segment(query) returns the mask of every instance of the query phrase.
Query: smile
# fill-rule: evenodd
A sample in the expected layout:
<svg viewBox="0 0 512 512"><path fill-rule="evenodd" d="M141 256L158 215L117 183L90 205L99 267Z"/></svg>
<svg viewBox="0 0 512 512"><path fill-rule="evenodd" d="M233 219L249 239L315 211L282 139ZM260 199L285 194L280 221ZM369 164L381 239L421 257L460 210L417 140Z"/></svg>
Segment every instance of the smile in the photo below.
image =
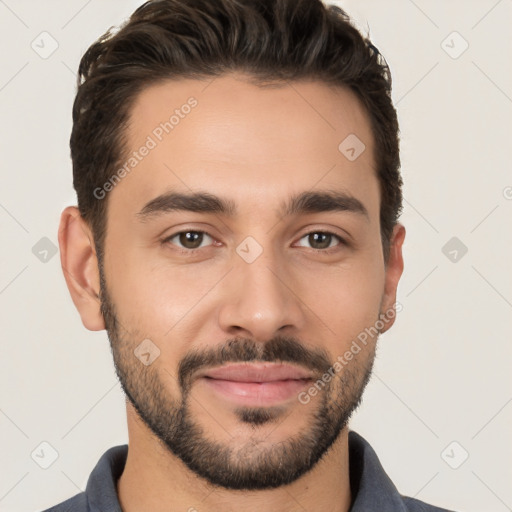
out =
<svg viewBox="0 0 512 512"><path fill-rule="evenodd" d="M297 397L298 393L310 383L313 377L311 373L301 368L287 364L265 363L256 363L254 364L233 364L206 370L199 377L199 381L206 385L208 389L217 395L240 405L253 406L270 406Z"/></svg>

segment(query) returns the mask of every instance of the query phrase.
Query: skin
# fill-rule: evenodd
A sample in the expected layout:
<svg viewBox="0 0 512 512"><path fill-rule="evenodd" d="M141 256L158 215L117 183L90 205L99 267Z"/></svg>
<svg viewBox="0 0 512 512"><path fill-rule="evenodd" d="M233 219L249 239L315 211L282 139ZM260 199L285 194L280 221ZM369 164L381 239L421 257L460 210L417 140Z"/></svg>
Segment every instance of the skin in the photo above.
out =
<svg viewBox="0 0 512 512"><path fill-rule="evenodd" d="M286 84L278 88L261 88L249 83L242 74L229 74L208 82L193 80L170 81L145 88L133 106L127 140L130 150L138 149L155 128L193 95L199 103L108 195L108 211L103 270L122 335L127 341L126 357L146 337L159 347L160 356L147 368L132 356L138 372L150 369L160 375L168 398L182 398L177 378L179 362L190 352L219 348L235 337L247 338L262 347L276 336L291 336L309 351L321 350L333 362L348 349L355 338L395 304L397 285L403 270L402 247L406 229L400 224L394 228L388 264L384 264L379 223L380 194L373 155L374 144L369 120L359 101L350 91L314 81ZM162 444L127 399L129 450L126 466L116 489L124 512L198 509L202 511L318 510L347 511L352 500L348 468L348 427L343 428L323 458L309 471L288 485L262 490L235 490L214 486L196 474ZM196 381L190 389L192 418L218 443L238 450L252 443L267 451L307 430L322 401L317 395L304 405L295 398L284 403L276 421L256 426L241 422L233 404ZM86 329L101 330L106 327L100 308L100 275L91 229L73 206L62 212L59 238L62 265L70 292ZM141 221L137 213L152 199L167 191L191 192L201 190L235 202L237 216L179 211L168 212ZM279 208L291 195L314 190L343 192L357 198L367 210L368 216L353 212L322 212L283 217ZM327 398L334 403L345 372L352 371L363 389L364 369L371 367L375 352L376 336L335 378ZM209 233L194 255L185 255L177 237L167 240L172 234L189 230ZM349 134L356 134L367 148L355 161L349 161L337 148ZM333 253L321 253L306 234L328 232L345 238L347 246L332 238ZM264 251L254 262L248 264L235 250L248 235L254 238ZM380 332L393 325L391 319ZM356 385L354 393L363 393Z"/></svg>

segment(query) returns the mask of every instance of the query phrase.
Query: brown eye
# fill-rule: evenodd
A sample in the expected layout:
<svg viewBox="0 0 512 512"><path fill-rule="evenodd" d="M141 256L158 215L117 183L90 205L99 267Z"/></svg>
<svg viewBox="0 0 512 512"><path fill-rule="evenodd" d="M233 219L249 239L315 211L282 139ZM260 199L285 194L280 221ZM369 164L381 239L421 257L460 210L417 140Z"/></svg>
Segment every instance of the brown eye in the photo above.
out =
<svg viewBox="0 0 512 512"><path fill-rule="evenodd" d="M187 250L192 250L201 248L202 244L206 237L207 237L213 240L211 236L206 233L201 231L196 231L191 230L187 231L183 231L175 234L169 237L163 241L176 245L180 248Z"/></svg>
<svg viewBox="0 0 512 512"><path fill-rule="evenodd" d="M307 239L307 241L311 248L317 250L324 250L329 249L338 245L344 245L345 241L340 237L332 233L318 231L309 233L302 237L301 240Z"/></svg>
<svg viewBox="0 0 512 512"><path fill-rule="evenodd" d="M308 240L313 246L313 248L324 249L329 247L332 240L332 235L325 233L313 233L308 235Z"/></svg>

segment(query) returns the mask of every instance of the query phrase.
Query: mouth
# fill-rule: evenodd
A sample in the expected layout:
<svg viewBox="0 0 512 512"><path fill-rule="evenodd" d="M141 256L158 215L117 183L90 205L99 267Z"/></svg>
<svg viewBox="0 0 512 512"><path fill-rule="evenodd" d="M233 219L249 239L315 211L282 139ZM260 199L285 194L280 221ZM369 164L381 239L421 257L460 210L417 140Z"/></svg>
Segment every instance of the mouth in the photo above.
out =
<svg viewBox="0 0 512 512"><path fill-rule="evenodd" d="M198 375L198 381L204 384L210 392L223 399L240 405L253 406L271 406L297 397L298 393L312 382L313 374L302 368L288 364L276 363L236 363L205 370Z"/></svg>

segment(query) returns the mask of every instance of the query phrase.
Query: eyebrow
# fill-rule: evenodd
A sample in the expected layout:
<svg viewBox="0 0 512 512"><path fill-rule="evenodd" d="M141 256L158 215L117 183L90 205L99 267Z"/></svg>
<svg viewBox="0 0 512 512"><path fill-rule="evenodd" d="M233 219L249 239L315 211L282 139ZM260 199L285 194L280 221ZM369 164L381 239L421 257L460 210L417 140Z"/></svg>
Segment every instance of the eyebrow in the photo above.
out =
<svg viewBox="0 0 512 512"><path fill-rule="evenodd" d="M182 193L176 192L167 192L149 201L136 215L141 221L145 221L152 217L157 216L173 211L187 211L201 213L221 214L230 217L236 216L237 212L236 204L231 200L225 199L207 192ZM281 207L278 213L282 217L309 213L336 212L346 212L358 214L369 219L368 211L361 201L351 195L337 191L307 191L292 197L286 202L281 203Z"/></svg>

